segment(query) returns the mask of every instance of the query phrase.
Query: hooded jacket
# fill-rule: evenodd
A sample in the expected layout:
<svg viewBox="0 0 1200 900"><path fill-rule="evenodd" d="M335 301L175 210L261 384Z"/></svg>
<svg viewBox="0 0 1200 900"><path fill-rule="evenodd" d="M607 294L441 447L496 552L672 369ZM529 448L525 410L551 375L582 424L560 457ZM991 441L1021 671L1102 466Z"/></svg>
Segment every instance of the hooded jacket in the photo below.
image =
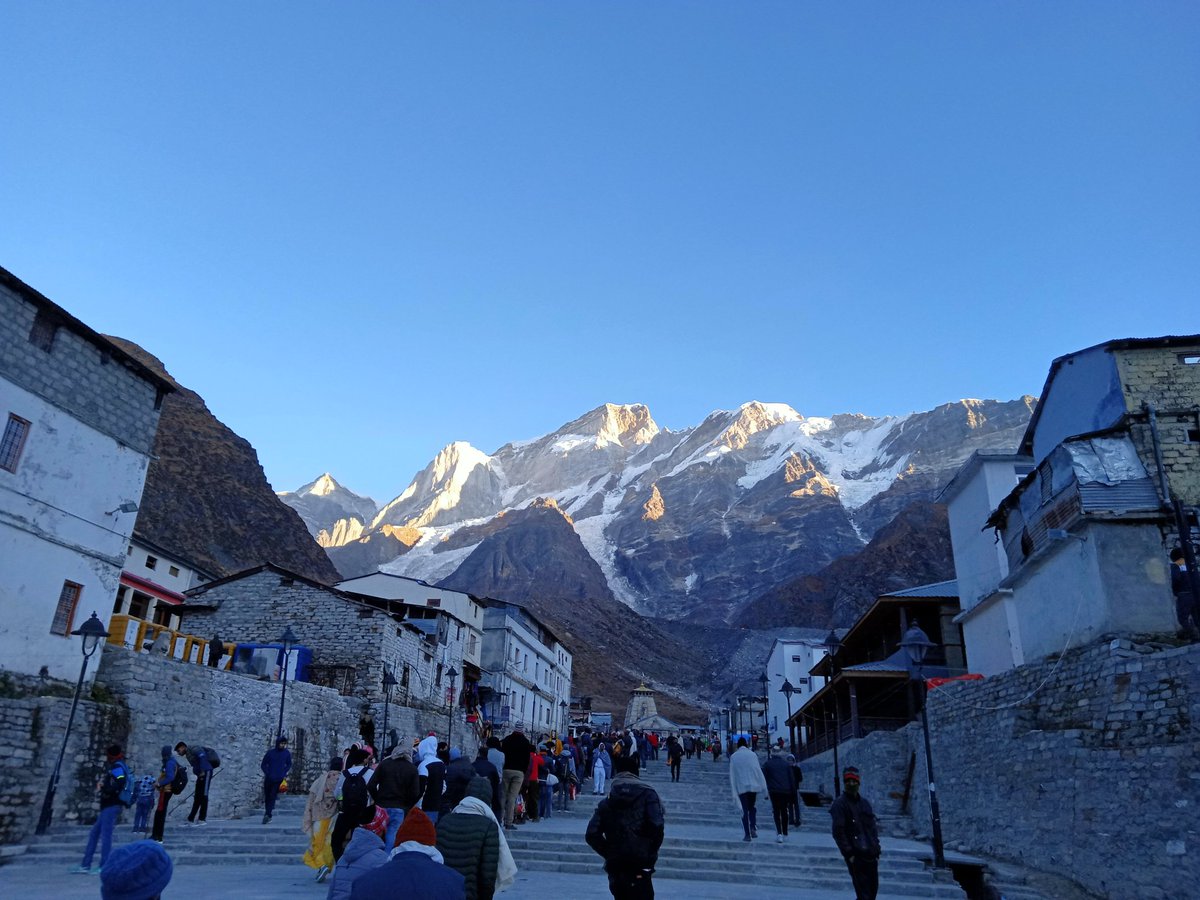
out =
<svg viewBox="0 0 1200 900"><path fill-rule="evenodd" d="M613 780L610 795L599 803L587 827L586 842L604 859L606 869L619 868L653 868L664 836L664 817L661 802L656 792L631 772L622 772Z"/></svg>
<svg viewBox="0 0 1200 900"><path fill-rule="evenodd" d="M434 747L425 749L418 771L423 773L421 777L423 781L422 787L423 795L420 805L424 812L439 812L444 783L445 764L436 756L436 740Z"/></svg>
<svg viewBox="0 0 1200 900"><path fill-rule="evenodd" d="M499 771L489 758L490 754L486 747L481 747L478 755L472 766L476 775L487 779L492 790L492 797L490 801L493 810L501 810L500 777Z"/></svg>
<svg viewBox="0 0 1200 900"><path fill-rule="evenodd" d="M458 900L465 897L465 883L462 875L431 856L436 850L417 845L417 849L409 850L410 842L401 845L394 850L391 859L386 864L366 873L356 880L350 894L351 900L446 900Z"/></svg>
<svg viewBox="0 0 1200 900"><path fill-rule="evenodd" d="M124 787L126 781L133 776L126 763L122 754L107 759L105 777L100 790L100 808L104 809L110 806L123 805L120 799L120 794Z"/></svg>
<svg viewBox="0 0 1200 900"><path fill-rule="evenodd" d="M776 755L767 760L762 766L762 771L769 793L782 793L791 794L797 789L792 768L783 757Z"/></svg>
<svg viewBox="0 0 1200 900"><path fill-rule="evenodd" d="M358 877L383 865L388 861L388 855L382 838L363 827L354 828L352 835L334 869L332 881L327 896L327 900L348 900L351 895L352 886Z"/></svg>
<svg viewBox="0 0 1200 900"><path fill-rule="evenodd" d="M267 751L261 762L260 767L267 781L274 782L282 782L286 777L292 766L292 757L289 750L280 746L283 742L282 738L276 742L275 747Z"/></svg>
<svg viewBox="0 0 1200 900"><path fill-rule="evenodd" d="M376 803L386 808L402 808L407 810L417 803L421 797L420 780L416 766L399 751L381 763L377 768L369 786L370 792Z"/></svg>
<svg viewBox="0 0 1200 900"><path fill-rule="evenodd" d="M174 758L171 746L163 746L161 749L163 762L162 773L155 785L166 791L174 778L179 765Z"/></svg>
<svg viewBox="0 0 1200 900"><path fill-rule="evenodd" d="M466 900L491 900L495 892L500 852L500 833L497 823L490 817L464 812L451 812L440 816L437 825L437 847L447 865L465 876ZM491 786L481 779L469 786L470 795L490 806Z"/></svg>

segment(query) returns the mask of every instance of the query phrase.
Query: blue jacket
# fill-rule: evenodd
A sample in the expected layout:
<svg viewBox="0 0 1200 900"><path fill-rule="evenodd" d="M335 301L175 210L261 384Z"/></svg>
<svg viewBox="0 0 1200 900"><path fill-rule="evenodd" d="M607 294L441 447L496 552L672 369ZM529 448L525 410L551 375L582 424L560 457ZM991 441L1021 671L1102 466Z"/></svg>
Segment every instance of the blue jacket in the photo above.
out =
<svg viewBox="0 0 1200 900"><path fill-rule="evenodd" d="M192 767L193 774L198 776L213 770L212 766L208 759L207 755L202 747L194 747L188 746L187 758Z"/></svg>
<svg viewBox="0 0 1200 900"><path fill-rule="evenodd" d="M396 854L388 863L355 879L350 896L352 900L442 900L465 900L465 879L460 873L434 860L420 852L402 852Z"/></svg>
<svg viewBox="0 0 1200 900"><path fill-rule="evenodd" d="M165 746L162 748L163 760L163 773L156 783L158 787L163 788L167 787L173 780L178 767L178 764L172 755L170 747Z"/></svg>
<svg viewBox="0 0 1200 900"><path fill-rule="evenodd" d="M289 750L277 746L266 752L261 763L261 769L266 779L272 782L280 782L285 779L292 766L292 757Z"/></svg>
<svg viewBox="0 0 1200 900"><path fill-rule="evenodd" d="M388 861L388 854L385 850L383 839L365 828L359 827L354 829L333 872L332 880L327 896L327 900L349 900L354 882L362 875L380 867Z"/></svg>

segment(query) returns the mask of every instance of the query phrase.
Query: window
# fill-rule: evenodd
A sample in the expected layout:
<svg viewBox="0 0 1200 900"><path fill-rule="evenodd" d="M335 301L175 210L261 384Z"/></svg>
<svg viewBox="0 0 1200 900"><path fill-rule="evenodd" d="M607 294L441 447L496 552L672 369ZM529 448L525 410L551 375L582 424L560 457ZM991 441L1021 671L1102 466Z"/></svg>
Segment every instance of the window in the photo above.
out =
<svg viewBox="0 0 1200 900"><path fill-rule="evenodd" d="M437 667L435 684L440 687L442 683L443 669L443 664L439 663Z"/></svg>
<svg viewBox="0 0 1200 900"><path fill-rule="evenodd" d="M158 561L156 557L148 555L146 559L145 566L147 569L152 570L156 569L157 563Z"/></svg>
<svg viewBox="0 0 1200 900"><path fill-rule="evenodd" d="M1178 358L1180 363L1187 365L1196 365L1200 364L1200 354L1192 353L1185 353L1183 354L1179 354Z"/></svg>
<svg viewBox="0 0 1200 900"><path fill-rule="evenodd" d="M1200 443L1200 429L1187 429L1187 442L1192 443Z"/></svg>
<svg viewBox="0 0 1200 900"><path fill-rule="evenodd" d="M462 626L461 624L457 626L456 635L456 640L462 641Z"/></svg>
<svg viewBox="0 0 1200 900"><path fill-rule="evenodd" d="M8 420L0 446L0 467L10 472L15 472L23 450L30 428L30 422L13 414L9 414Z"/></svg>
<svg viewBox="0 0 1200 900"><path fill-rule="evenodd" d="M58 325L47 311L39 309L29 334L29 341L43 351L51 352Z"/></svg>
<svg viewBox="0 0 1200 900"><path fill-rule="evenodd" d="M426 602L428 607L440 607L441 603L441 598L429 598Z"/></svg>
<svg viewBox="0 0 1200 900"><path fill-rule="evenodd" d="M65 580L58 602L50 630L52 634L67 636L72 629L74 615L82 590L82 585Z"/></svg>
<svg viewBox="0 0 1200 900"><path fill-rule="evenodd" d="M179 577L180 571L177 566L170 566L168 571L170 576L175 578Z"/></svg>

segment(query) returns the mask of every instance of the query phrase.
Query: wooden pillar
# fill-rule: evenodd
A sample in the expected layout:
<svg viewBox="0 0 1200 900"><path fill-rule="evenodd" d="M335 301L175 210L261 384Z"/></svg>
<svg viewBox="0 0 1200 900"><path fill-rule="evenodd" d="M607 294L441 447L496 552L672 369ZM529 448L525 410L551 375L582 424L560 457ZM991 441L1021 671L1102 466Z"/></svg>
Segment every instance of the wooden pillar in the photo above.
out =
<svg viewBox="0 0 1200 900"><path fill-rule="evenodd" d="M858 738L862 737L858 714L858 707L856 690L856 686L854 682L850 680L849 685L850 717L851 723L851 734L853 738Z"/></svg>

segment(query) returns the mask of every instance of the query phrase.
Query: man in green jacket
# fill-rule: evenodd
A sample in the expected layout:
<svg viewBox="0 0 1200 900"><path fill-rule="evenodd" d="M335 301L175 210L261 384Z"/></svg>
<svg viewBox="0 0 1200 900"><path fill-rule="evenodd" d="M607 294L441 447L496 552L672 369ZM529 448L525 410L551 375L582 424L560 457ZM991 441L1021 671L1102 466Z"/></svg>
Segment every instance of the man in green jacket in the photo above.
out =
<svg viewBox="0 0 1200 900"><path fill-rule="evenodd" d="M495 817L491 810L492 788L487 779L476 775L468 784L466 798L449 813L440 817L437 826L437 849L442 854L445 865L457 871L464 877L467 900L491 900L496 890L501 868L502 843L508 866L512 862Z"/></svg>

